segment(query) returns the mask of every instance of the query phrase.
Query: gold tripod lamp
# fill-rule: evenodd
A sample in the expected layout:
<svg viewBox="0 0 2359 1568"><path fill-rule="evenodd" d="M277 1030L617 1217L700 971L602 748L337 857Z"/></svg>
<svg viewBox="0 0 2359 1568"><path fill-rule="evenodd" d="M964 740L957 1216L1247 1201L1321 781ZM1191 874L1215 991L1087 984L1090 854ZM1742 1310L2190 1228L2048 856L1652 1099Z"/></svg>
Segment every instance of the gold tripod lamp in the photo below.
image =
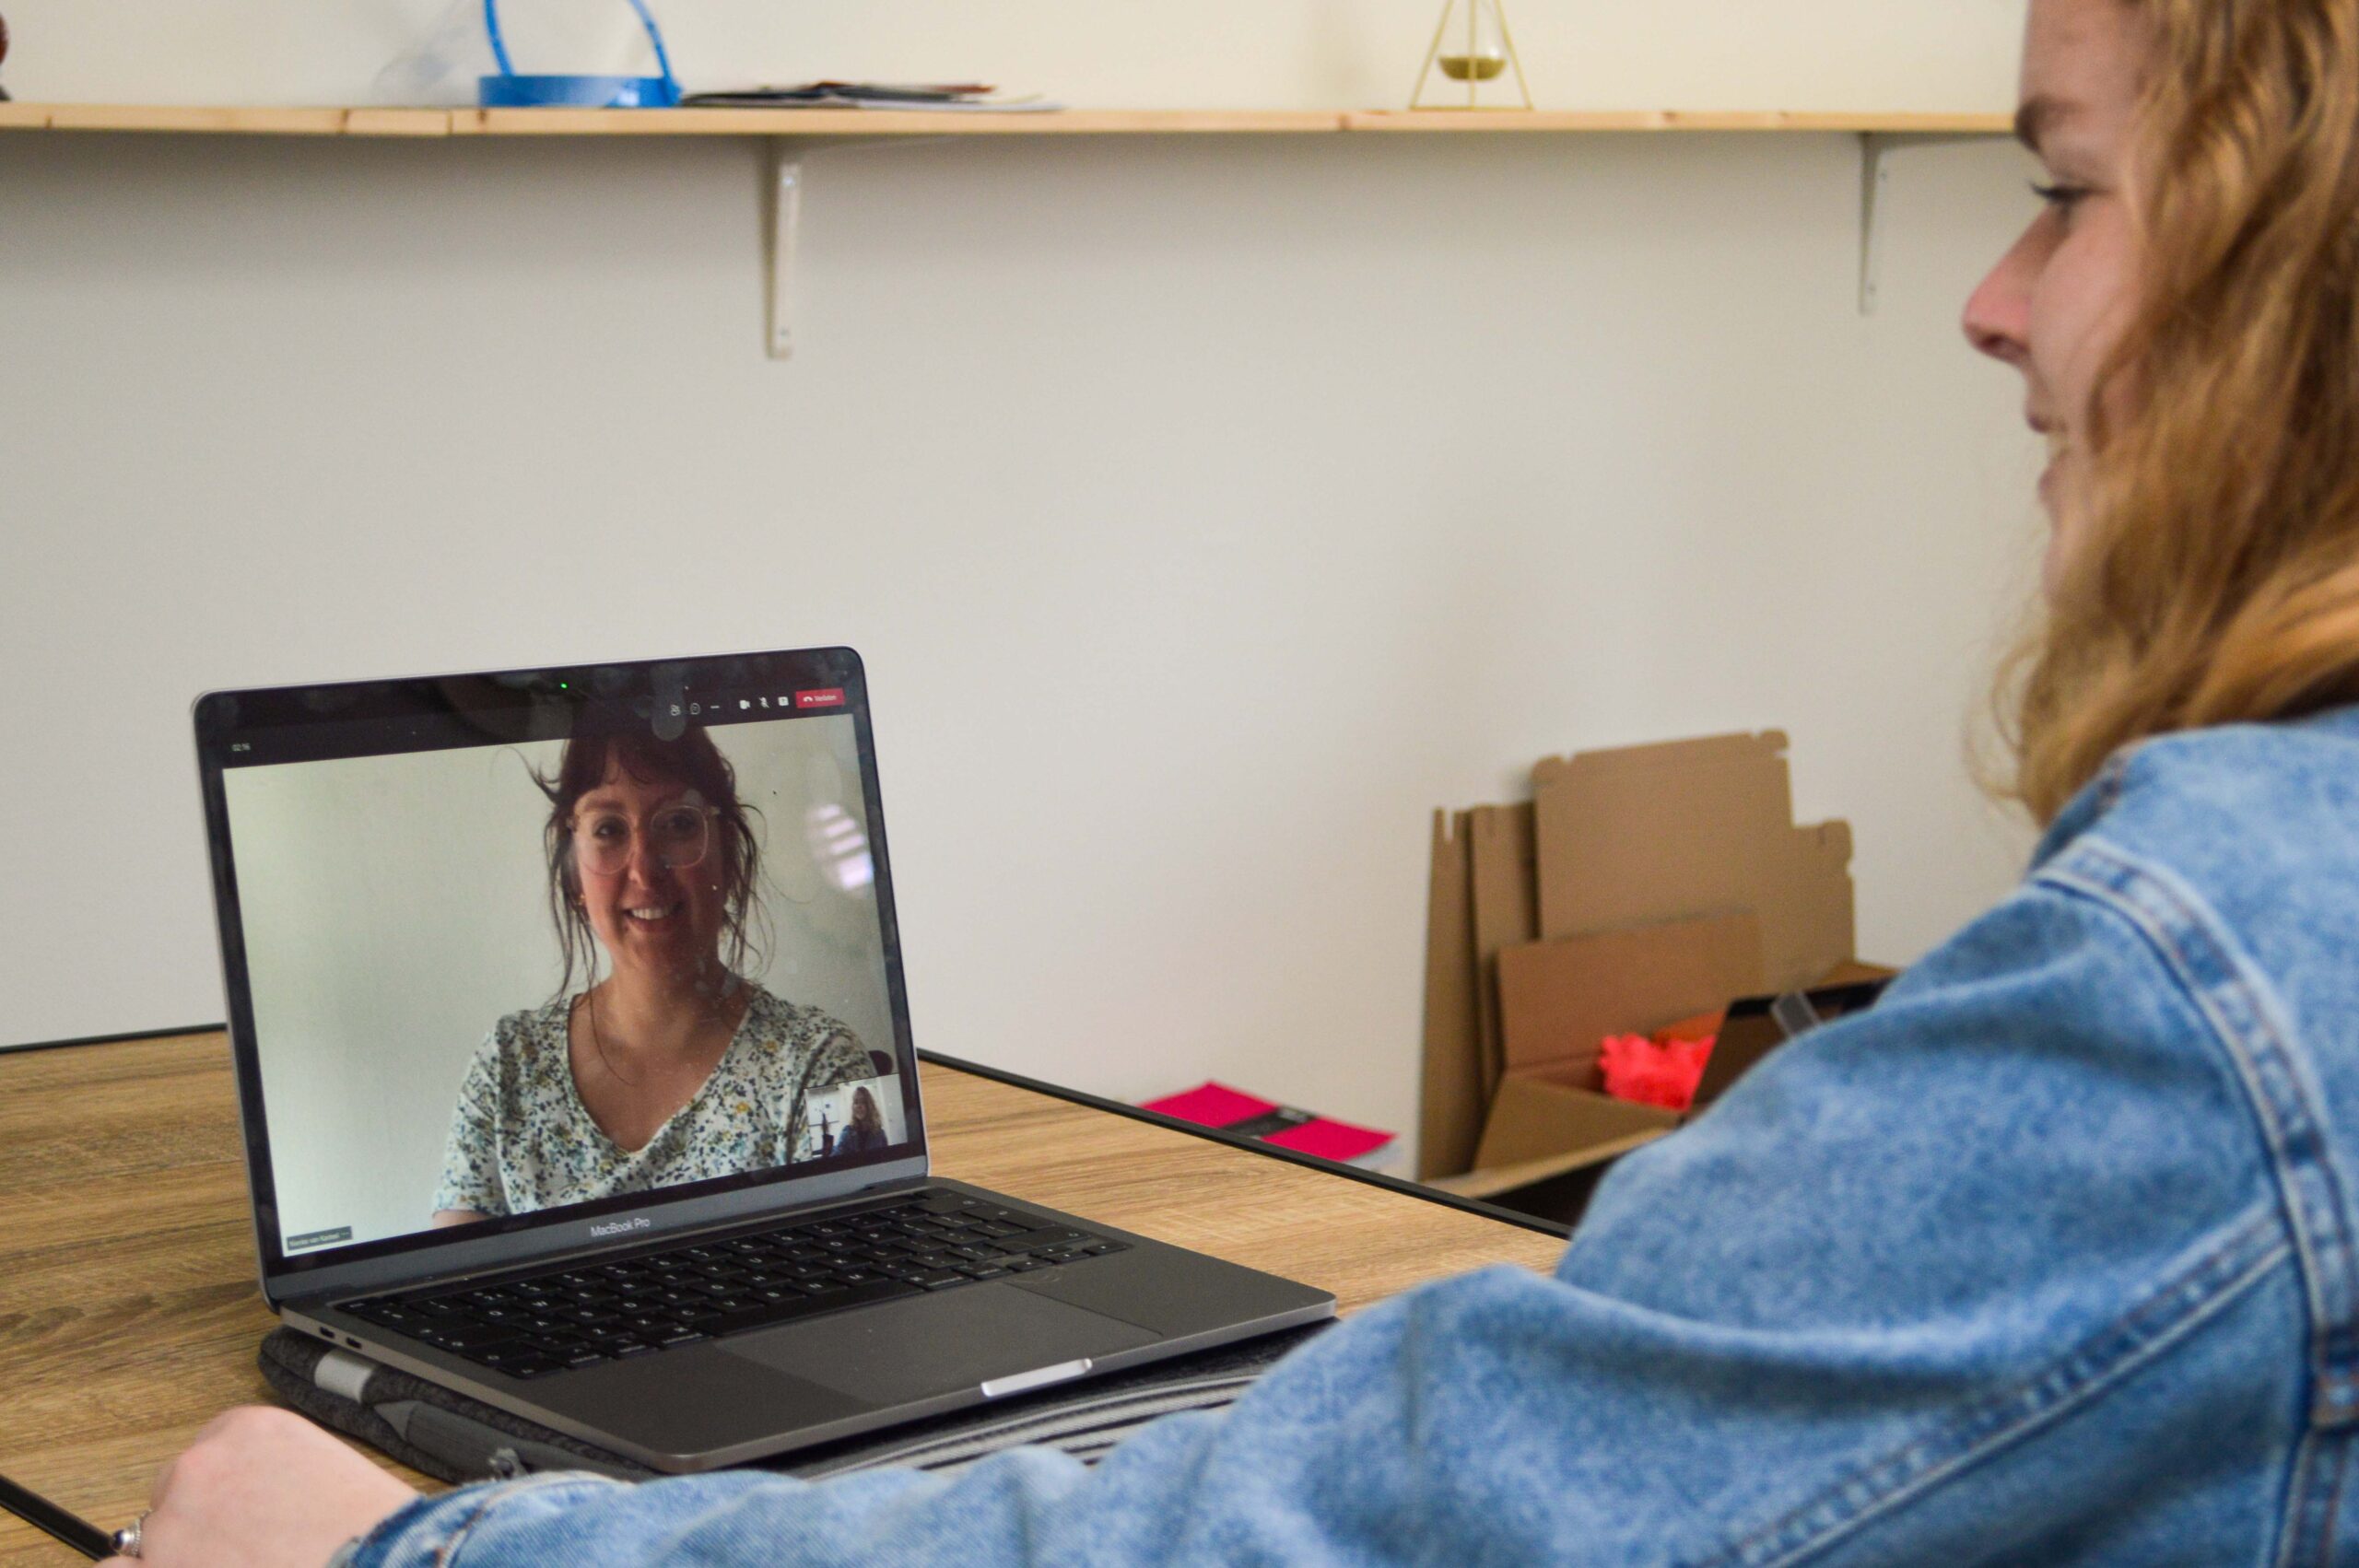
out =
<svg viewBox="0 0 2359 1568"><path fill-rule="evenodd" d="M1503 0L1447 0L1419 76L1410 108L1456 110L1534 108L1502 8ZM1484 94L1510 76L1520 103L1484 102ZM1426 101L1428 91L1438 91L1454 101ZM1465 101L1457 103L1454 84L1464 84Z"/></svg>

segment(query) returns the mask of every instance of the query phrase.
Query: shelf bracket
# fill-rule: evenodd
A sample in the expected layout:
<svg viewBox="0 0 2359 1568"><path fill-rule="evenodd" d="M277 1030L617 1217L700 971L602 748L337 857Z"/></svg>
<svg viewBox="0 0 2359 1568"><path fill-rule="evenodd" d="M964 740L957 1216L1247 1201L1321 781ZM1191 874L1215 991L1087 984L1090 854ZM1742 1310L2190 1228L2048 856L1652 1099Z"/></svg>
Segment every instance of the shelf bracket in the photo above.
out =
<svg viewBox="0 0 2359 1568"><path fill-rule="evenodd" d="M769 358L783 360L792 357L794 288L806 159L818 151L925 145L953 139L947 135L833 136L777 136L766 138L764 196L764 253L766 278L765 345Z"/></svg>
<svg viewBox="0 0 2359 1568"><path fill-rule="evenodd" d="M776 137L769 145L765 193L767 213L765 339L767 355L773 359L789 359L792 354L792 286L800 220L804 154L801 141Z"/></svg>
<svg viewBox="0 0 2359 1568"><path fill-rule="evenodd" d="M1986 135L1962 133L1870 132L1860 134L1860 201L1859 287L1859 313L1863 317L1876 314L1881 273L1884 221L1884 200L1890 177L1889 154L1899 149L1989 140Z"/></svg>

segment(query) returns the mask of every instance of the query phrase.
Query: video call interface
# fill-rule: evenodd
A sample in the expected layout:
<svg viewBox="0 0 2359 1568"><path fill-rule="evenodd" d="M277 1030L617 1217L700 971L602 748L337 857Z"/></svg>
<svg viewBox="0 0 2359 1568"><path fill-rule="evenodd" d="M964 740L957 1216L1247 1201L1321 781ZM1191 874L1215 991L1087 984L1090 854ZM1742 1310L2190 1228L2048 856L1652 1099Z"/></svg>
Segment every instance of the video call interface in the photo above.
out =
<svg viewBox="0 0 2359 1568"><path fill-rule="evenodd" d="M838 688L706 692L669 724L581 706L532 719L532 738L493 742L449 718L408 729L396 751L352 722L341 745L319 729L229 744L222 776L281 1249L289 1258L799 1165L819 1170L892 1158L910 1150L914 1106L900 1070L855 722Z"/></svg>

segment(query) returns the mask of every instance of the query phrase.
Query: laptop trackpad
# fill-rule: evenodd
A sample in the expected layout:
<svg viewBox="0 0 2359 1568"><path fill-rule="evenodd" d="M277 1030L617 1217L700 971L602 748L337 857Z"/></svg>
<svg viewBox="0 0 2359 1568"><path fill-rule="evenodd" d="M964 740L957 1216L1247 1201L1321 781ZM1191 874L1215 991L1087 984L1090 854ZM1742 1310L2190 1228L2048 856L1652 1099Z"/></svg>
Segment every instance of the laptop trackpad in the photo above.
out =
<svg viewBox="0 0 2359 1568"><path fill-rule="evenodd" d="M1087 1357L1097 1358L1152 1342L1160 1336L1121 1320L1018 1290L988 1287L960 1289L723 1340L714 1348L871 1403L887 1405L974 1387L981 1382Z"/></svg>

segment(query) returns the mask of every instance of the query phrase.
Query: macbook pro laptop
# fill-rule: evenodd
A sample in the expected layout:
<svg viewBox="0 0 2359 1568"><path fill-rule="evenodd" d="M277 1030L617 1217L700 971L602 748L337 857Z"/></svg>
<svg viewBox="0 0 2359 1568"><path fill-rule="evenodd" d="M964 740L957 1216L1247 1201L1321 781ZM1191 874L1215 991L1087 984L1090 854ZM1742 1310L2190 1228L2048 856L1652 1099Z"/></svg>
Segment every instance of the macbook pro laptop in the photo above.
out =
<svg viewBox="0 0 2359 1568"><path fill-rule="evenodd" d="M864 677L857 654L838 649L211 693L195 703L195 727L263 1291L287 1325L664 1471L691 1471L755 1459L1090 1375L1121 1370L1332 1316L1332 1294L931 1173Z"/></svg>

